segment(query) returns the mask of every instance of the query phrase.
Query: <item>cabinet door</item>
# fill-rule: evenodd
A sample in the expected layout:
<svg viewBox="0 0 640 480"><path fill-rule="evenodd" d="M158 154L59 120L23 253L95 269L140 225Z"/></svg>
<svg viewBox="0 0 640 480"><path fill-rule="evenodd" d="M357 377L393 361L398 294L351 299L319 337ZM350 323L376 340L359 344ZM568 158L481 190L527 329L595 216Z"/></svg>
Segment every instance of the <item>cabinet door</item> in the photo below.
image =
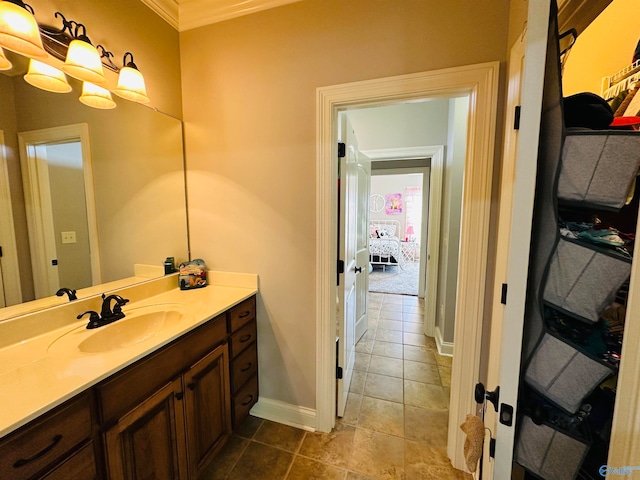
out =
<svg viewBox="0 0 640 480"><path fill-rule="evenodd" d="M212 457L223 445L231 434L230 391L228 361L228 348L226 344L219 347L194 365L184 376L185 392L185 410L187 430L187 439L189 459L189 470L192 478L197 478Z"/></svg>
<svg viewBox="0 0 640 480"><path fill-rule="evenodd" d="M41 480L95 480L97 476L94 453L93 450L93 444L89 443L54 469L43 476Z"/></svg>
<svg viewBox="0 0 640 480"><path fill-rule="evenodd" d="M186 452L184 433L184 420L182 400L183 396L181 379L178 379L164 387L118 420L117 424L105 433L105 444L107 456L107 466L110 479L137 480L141 479L170 480L187 479Z"/></svg>

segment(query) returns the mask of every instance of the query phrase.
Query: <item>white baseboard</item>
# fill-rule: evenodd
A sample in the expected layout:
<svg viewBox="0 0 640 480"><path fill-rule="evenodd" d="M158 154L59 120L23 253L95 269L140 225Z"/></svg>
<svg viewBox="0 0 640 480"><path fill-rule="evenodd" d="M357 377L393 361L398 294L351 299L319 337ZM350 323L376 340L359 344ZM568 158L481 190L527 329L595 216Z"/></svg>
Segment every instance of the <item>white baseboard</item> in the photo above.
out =
<svg viewBox="0 0 640 480"><path fill-rule="evenodd" d="M448 356L453 357L453 352L454 342L445 342L443 339L442 333L438 325L435 328L435 334L434 336L436 343L437 348L440 355Z"/></svg>
<svg viewBox="0 0 640 480"><path fill-rule="evenodd" d="M302 429L309 431L316 431L316 410L262 397L259 397L258 401L250 411L251 415L264 419Z"/></svg>

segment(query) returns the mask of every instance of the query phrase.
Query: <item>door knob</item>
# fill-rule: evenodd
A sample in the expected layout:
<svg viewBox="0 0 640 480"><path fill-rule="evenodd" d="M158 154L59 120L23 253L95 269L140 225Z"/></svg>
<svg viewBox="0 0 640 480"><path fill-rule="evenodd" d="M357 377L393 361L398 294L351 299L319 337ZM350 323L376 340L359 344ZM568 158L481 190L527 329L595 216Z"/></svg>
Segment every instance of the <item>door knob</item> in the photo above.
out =
<svg viewBox="0 0 640 480"><path fill-rule="evenodd" d="M362 267L354 267L354 272L357 273L361 273L362 271Z"/></svg>
<svg viewBox="0 0 640 480"><path fill-rule="evenodd" d="M485 399L493 404L496 412L498 411L499 395L500 388L498 385L493 392L486 391L485 386L481 383L476 384L474 395L476 403L480 404L484 403Z"/></svg>

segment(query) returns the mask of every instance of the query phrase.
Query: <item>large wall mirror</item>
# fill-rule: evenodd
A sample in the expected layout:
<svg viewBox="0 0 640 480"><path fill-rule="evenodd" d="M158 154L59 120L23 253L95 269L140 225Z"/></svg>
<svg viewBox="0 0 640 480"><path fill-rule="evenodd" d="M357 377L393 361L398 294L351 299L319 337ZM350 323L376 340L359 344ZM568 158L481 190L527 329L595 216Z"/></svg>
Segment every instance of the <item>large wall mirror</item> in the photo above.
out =
<svg viewBox="0 0 640 480"><path fill-rule="evenodd" d="M29 302L35 311L45 298L50 298L60 286L90 292L127 278L134 282L155 274L153 269L145 269L149 273L138 275L146 265L162 267L165 257L174 257L177 263L188 259L188 247L182 126L179 120L139 104L116 98L117 107L112 110L98 110L79 103L81 84L70 79L73 90L64 94L50 93L27 84L23 78L27 62L19 56L7 54L14 66L0 76L0 228L0 245L3 249L0 267L0 319L7 318L17 302ZM5 246L8 236L15 238L15 252Z"/></svg>

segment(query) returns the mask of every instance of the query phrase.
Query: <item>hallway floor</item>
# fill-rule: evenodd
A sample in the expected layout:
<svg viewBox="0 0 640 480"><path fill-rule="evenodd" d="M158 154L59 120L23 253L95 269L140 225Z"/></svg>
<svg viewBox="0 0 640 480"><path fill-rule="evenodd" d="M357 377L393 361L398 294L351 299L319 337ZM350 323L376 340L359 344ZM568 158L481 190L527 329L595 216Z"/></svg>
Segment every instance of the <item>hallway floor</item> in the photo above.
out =
<svg viewBox="0 0 640 480"><path fill-rule="evenodd" d="M425 480L472 479L469 475L452 468L446 454L446 449L451 358L438 355L434 340L423 335L423 301L411 296L369 293L369 329L356 347L356 362L345 414L330 434L309 432L250 416L230 441L200 480L363 480L384 479Z"/></svg>

